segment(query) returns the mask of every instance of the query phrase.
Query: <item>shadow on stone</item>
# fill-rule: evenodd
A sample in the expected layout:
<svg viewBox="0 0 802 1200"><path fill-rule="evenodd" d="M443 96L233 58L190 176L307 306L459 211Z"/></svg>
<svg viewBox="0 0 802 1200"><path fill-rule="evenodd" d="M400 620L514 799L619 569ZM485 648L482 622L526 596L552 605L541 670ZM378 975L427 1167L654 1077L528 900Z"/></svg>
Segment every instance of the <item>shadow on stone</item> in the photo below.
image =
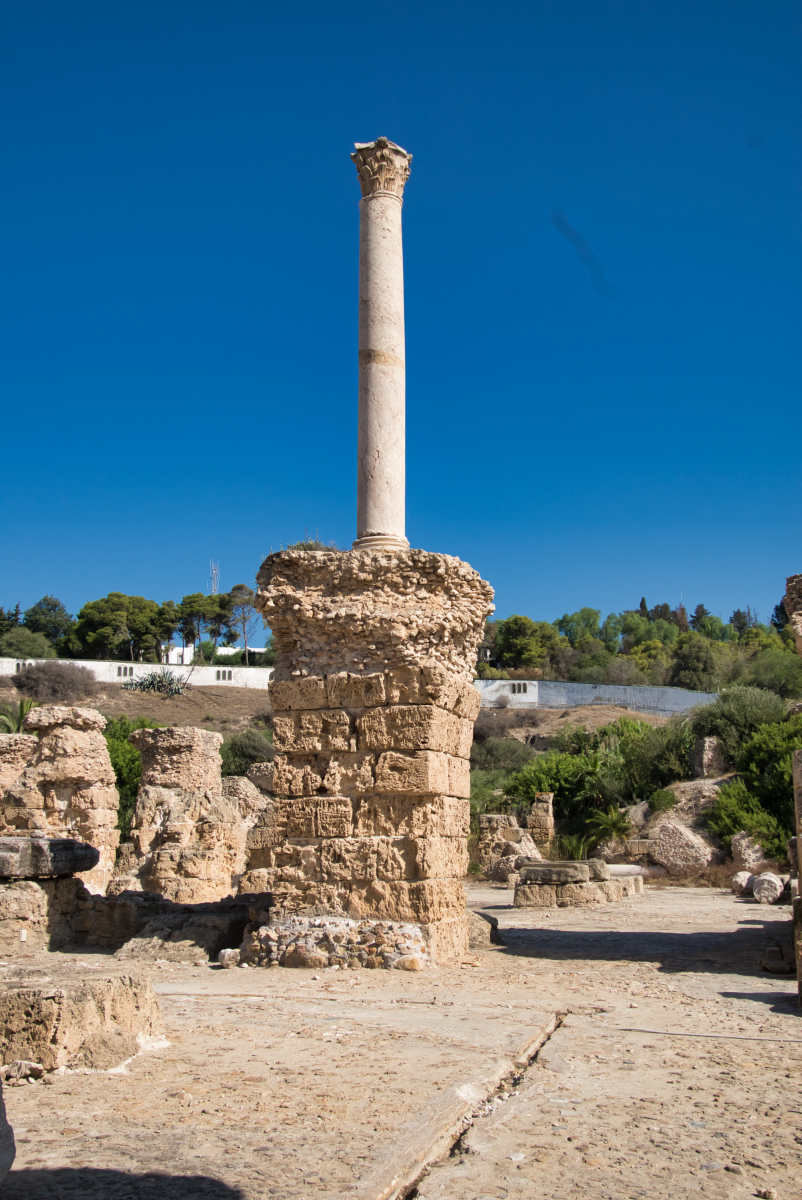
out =
<svg viewBox="0 0 802 1200"><path fill-rule="evenodd" d="M85 1200L167 1200L234 1200L244 1200L245 1192L206 1175L179 1176L158 1172L134 1174L114 1170L85 1167L12 1170L3 1183L3 1200L54 1200L73 1197Z"/></svg>

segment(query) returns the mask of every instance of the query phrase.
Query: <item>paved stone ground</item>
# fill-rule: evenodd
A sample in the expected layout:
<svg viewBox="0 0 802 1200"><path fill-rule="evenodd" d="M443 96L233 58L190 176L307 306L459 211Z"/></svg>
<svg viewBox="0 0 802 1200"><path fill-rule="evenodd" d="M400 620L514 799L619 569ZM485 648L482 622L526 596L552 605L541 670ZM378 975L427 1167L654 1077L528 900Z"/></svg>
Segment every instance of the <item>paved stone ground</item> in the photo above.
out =
<svg viewBox="0 0 802 1200"><path fill-rule="evenodd" d="M253 1200L257 1197L355 1196L357 1200L390 1200L431 1156L443 1160L420 1178L413 1196L489 1200L535 1191L545 1197L627 1198L657 1195L745 1197L772 1186L781 1200L802 1194L802 1028L794 978L763 975L756 963L766 945L787 929L788 909L769 909L708 889L653 889L619 904L593 910L515 911L504 888L471 887L470 904L496 913L508 944L482 952L464 966L421 973L256 971L157 965L145 968L162 998L170 1047L140 1054L122 1074L68 1074L48 1083L7 1089L7 1105L18 1143L18 1158L2 1189L7 1200L86 1197L107 1200ZM83 955L86 973L101 973L109 959ZM470 1120L474 1122L449 1156L452 1133ZM39 955L23 961L38 968L62 956ZM540 1042L545 1043L530 1067L523 1067ZM635 1026L671 1035L628 1031ZM559 1012L563 1024L548 1037Z"/></svg>

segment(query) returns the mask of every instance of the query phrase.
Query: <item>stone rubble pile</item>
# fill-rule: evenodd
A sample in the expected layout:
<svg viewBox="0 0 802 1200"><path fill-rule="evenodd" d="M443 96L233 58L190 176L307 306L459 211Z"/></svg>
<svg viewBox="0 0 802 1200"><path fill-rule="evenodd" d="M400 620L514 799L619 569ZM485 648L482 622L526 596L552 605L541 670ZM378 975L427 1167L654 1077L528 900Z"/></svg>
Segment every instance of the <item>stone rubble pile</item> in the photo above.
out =
<svg viewBox="0 0 802 1200"><path fill-rule="evenodd" d="M480 814L479 819L479 837L478 852L483 871L488 879L504 882L517 870L515 864L518 858L523 857L538 859L542 857L539 849L528 830L524 830L519 827L517 818L511 814Z"/></svg>
<svg viewBox="0 0 802 1200"><path fill-rule="evenodd" d="M333 917L290 917L270 922L259 920L268 916L252 909L252 922L247 926L239 956L239 963L255 967L282 966L320 968L334 967L420 970L431 963L426 942L419 926L413 924L375 921L362 921Z"/></svg>
<svg viewBox="0 0 802 1200"><path fill-rule="evenodd" d="M614 902L643 891L643 878L639 874L611 878L608 866L601 858L574 862L548 862L519 859L518 864L518 881L515 887L514 906L538 908L569 907Z"/></svg>
<svg viewBox="0 0 802 1200"><path fill-rule="evenodd" d="M467 950L468 930L463 880L468 864L469 801L469 755L480 698L470 679L493 592L473 569L453 557L419 551L363 552L285 551L270 556L259 571L257 603L274 633L277 657L271 692L276 760L249 772L249 779L273 798L247 837L248 868L239 890L272 893L274 916L336 916L420 925L433 959L456 958Z"/></svg>
<svg viewBox="0 0 802 1200"><path fill-rule="evenodd" d="M107 744L102 733L107 720L93 709L49 705L35 708L25 717L25 733L0 735L0 837L46 838L65 837L89 843L99 851L98 864L81 875L92 889L104 890L113 872L120 833L116 826L119 800Z"/></svg>

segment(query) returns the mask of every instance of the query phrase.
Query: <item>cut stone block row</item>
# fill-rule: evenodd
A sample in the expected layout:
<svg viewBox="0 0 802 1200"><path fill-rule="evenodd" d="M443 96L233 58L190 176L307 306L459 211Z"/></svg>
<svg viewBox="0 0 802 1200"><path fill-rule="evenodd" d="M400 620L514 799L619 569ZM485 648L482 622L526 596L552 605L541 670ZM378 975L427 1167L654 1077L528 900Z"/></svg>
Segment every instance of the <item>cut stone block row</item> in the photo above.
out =
<svg viewBox="0 0 802 1200"><path fill-rule="evenodd" d="M278 845L287 838L329 837L333 838L389 836L431 837L467 837L470 829L470 808L468 800L449 796L376 795L359 797L314 797L280 800L264 813L248 834L247 844L249 854L253 849Z"/></svg>
<svg viewBox="0 0 802 1200"><path fill-rule="evenodd" d="M274 710L312 710L330 708L361 708L388 705L434 705L473 722L479 713L480 694L473 685L433 664L418 668L407 666L366 674L339 672L324 677L310 677L293 680L271 682L270 693Z"/></svg>
<svg viewBox="0 0 802 1200"><path fill-rule="evenodd" d="M466 903L464 884L458 879L443 879L414 881L380 880L322 883L309 879L281 879L279 870L264 869L251 870L242 878L241 895L271 893L274 902L270 912L283 915L298 913L305 915L326 914L399 921L411 921L421 924L459 918L465 919Z"/></svg>
<svg viewBox="0 0 802 1200"><path fill-rule="evenodd" d="M438 751L465 759L469 757L473 735L473 722L435 706L422 704L369 709L354 718L344 709L295 710L288 712L276 711L274 719L274 746L279 753L289 752L300 753L412 750Z"/></svg>
<svg viewBox="0 0 802 1200"><path fill-rule="evenodd" d="M643 879L639 875L622 878L581 883L563 883L553 884L520 882L515 886L514 906L521 908L546 908L579 906L617 901L643 890Z"/></svg>
<svg viewBox="0 0 802 1200"><path fill-rule="evenodd" d="M278 755L273 763L256 764L248 770L248 778L262 790L280 796L312 796L321 791L337 794L359 794L372 791L424 795L444 794L466 798L470 797L470 765L468 761L445 753L425 750L408 752L390 750L380 754L340 754L323 757L307 755Z"/></svg>
<svg viewBox="0 0 802 1200"><path fill-rule="evenodd" d="M251 846L249 856L249 874L264 868L271 872L271 882L313 881L327 883L350 880L356 882L375 880L408 881L439 879L461 879L467 871L468 855L465 837L439 838L396 837L377 837L306 839L284 841L279 845Z"/></svg>

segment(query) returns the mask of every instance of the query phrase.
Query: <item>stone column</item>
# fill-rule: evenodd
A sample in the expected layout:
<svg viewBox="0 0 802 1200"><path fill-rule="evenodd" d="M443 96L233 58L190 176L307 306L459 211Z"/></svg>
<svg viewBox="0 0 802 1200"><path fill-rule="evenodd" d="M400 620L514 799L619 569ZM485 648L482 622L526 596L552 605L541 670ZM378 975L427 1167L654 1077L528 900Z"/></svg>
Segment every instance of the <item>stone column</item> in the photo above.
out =
<svg viewBox="0 0 802 1200"><path fill-rule="evenodd" d="M363 194L360 208L359 337L358 348L359 382L357 538L354 549L404 550L410 545L405 535L405 346L401 214L403 190L410 171L411 155L383 137L370 144L357 144L353 157Z"/></svg>

